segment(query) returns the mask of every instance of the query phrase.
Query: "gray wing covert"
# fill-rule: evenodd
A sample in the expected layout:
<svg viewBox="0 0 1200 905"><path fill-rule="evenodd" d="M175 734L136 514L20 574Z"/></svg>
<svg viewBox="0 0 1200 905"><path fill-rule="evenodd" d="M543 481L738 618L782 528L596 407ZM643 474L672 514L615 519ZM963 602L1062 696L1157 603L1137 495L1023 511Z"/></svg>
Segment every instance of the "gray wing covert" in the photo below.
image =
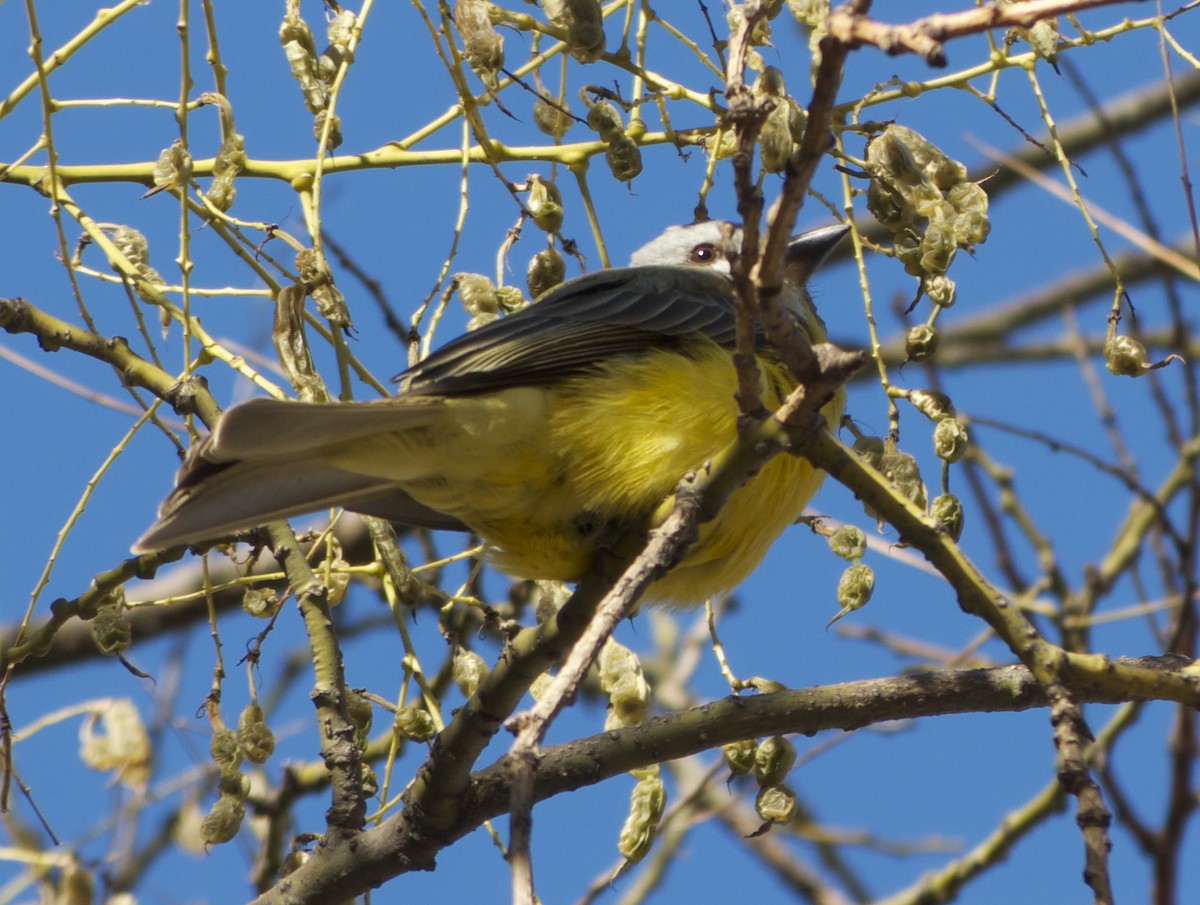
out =
<svg viewBox="0 0 1200 905"><path fill-rule="evenodd" d="M575 279L548 293L537 303L456 339L398 377L402 393L416 395L470 393L538 383L576 373L614 357L674 346L690 337L702 336L729 347L735 340L735 315L731 281L726 275L693 266L655 266L607 270Z"/></svg>

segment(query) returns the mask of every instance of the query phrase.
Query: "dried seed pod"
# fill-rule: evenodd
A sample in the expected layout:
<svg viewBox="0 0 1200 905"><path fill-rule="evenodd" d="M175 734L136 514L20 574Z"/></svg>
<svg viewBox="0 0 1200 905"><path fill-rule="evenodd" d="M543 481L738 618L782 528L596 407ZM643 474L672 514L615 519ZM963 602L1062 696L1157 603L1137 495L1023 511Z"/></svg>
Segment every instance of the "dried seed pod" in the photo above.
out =
<svg viewBox="0 0 1200 905"><path fill-rule="evenodd" d="M504 65L503 39L495 29L488 12L488 3L483 0L456 0L454 22L464 42L464 56L472 69L488 89L493 92L498 89L498 77Z"/></svg>
<svg viewBox="0 0 1200 905"><path fill-rule="evenodd" d="M125 603L124 586L118 586L97 606L95 614L89 623L94 641L102 653L109 655L123 652L131 646L131 628L128 618Z"/></svg>
<svg viewBox="0 0 1200 905"><path fill-rule="evenodd" d="M945 418L951 418L955 416L956 411L950 397L940 391L930 390L913 390L908 394L908 398L915 408L932 421L937 422Z"/></svg>
<svg viewBox="0 0 1200 905"><path fill-rule="evenodd" d="M543 7L551 23L567 29L565 44L572 57L585 64L594 62L604 54L606 43L602 10L600 0L544 0Z"/></svg>
<svg viewBox="0 0 1200 905"><path fill-rule="evenodd" d="M610 169L616 179L622 182L629 182L642 172L642 161L640 149L632 139L622 133L609 143L605 156Z"/></svg>
<svg viewBox="0 0 1200 905"><path fill-rule="evenodd" d="M856 563L847 567L839 580L837 591L837 599L842 610L834 620L849 612L859 609L868 603L873 591L874 583L874 573L870 567L862 563Z"/></svg>
<svg viewBox="0 0 1200 905"><path fill-rule="evenodd" d="M540 131L559 141L571 127L573 121L570 113L570 109L564 98L560 99L553 98L547 93L542 91L534 105L533 116L535 124Z"/></svg>
<svg viewBox="0 0 1200 905"><path fill-rule="evenodd" d="M722 755L725 762L734 776L743 776L748 775L754 770L756 762L757 740L747 739L722 745Z"/></svg>
<svg viewBox="0 0 1200 905"><path fill-rule="evenodd" d="M619 677L608 691L610 707L605 724L605 731L636 725L643 721L649 712L650 704L650 688L639 668L636 673L628 673Z"/></svg>
<svg viewBox="0 0 1200 905"><path fill-rule="evenodd" d="M1105 350L1106 367L1112 374L1120 376L1139 377L1152 368L1146 347L1132 336L1121 334L1117 334L1107 344Z"/></svg>
<svg viewBox="0 0 1200 905"><path fill-rule="evenodd" d="M454 652L452 672L452 678L465 698L469 698L474 694L480 683L489 675L489 669L486 663L480 655L474 652L458 647Z"/></svg>
<svg viewBox="0 0 1200 905"><path fill-rule="evenodd" d="M957 241L953 228L949 223L937 222L929 222L922 240L919 265L923 275L945 274L953 260L957 250Z"/></svg>
<svg viewBox="0 0 1200 905"><path fill-rule="evenodd" d="M906 360L919 363L927 361L935 355L939 344L939 333L934 326L926 324L921 324L912 326L907 332L905 344Z"/></svg>
<svg viewBox="0 0 1200 905"><path fill-rule="evenodd" d="M882 438L873 436L863 436L855 438L852 449L861 460L877 470L880 470L885 450L885 445Z"/></svg>
<svg viewBox="0 0 1200 905"><path fill-rule="evenodd" d="M246 758L256 764L265 763L275 749L275 737L265 721L262 709L257 703L251 703L241 712L237 733L239 744Z"/></svg>
<svg viewBox="0 0 1200 905"><path fill-rule="evenodd" d="M530 261L527 270L527 283L531 296L535 301L546 292L563 282L565 278L566 270L565 263L560 253L553 247L548 247L538 252Z"/></svg>
<svg viewBox="0 0 1200 905"><path fill-rule="evenodd" d="M563 225L563 209L561 192L553 181L544 179L537 175L532 175L528 178L529 192L527 206L537 227L547 233L557 233Z"/></svg>
<svg viewBox="0 0 1200 905"><path fill-rule="evenodd" d="M402 708L396 713L393 724L394 732L402 738L414 741L430 741L437 733L437 727L430 713L419 705L409 704Z"/></svg>
<svg viewBox="0 0 1200 905"><path fill-rule="evenodd" d="M866 551L866 537L862 530L852 525L842 525L833 532L827 539L830 549L838 556L849 561L854 561L862 558Z"/></svg>
<svg viewBox="0 0 1200 905"><path fill-rule="evenodd" d="M322 53L318 61L318 72L325 85L332 85L342 64L351 65L354 61L354 54L352 49L354 28L357 24L357 18L351 10L342 9L332 18L327 26L327 36L330 44Z"/></svg>
<svg viewBox="0 0 1200 905"><path fill-rule="evenodd" d="M755 757L755 776L761 787L777 785L785 780L795 763L797 755L795 747L788 739L780 735L774 735L763 740L757 745Z"/></svg>
<svg viewBox="0 0 1200 905"><path fill-rule="evenodd" d="M639 780L631 793L630 812L620 832L618 846L620 853L629 863L638 863L651 850L666 803L665 788L659 776L649 776Z"/></svg>
<svg viewBox="0 0 1200 905"><path fill-rule="evenodd" d="M374 711L371 701L363 695L351 689L347 695L347 713L355 728L355 741L360 750L365 750L373 723Z"/></svg>
<svg viewBox="0 0 1200 905"><path fill-rule="evenodd" d="M227 727L215 730L210 740L210 756L223 773L234 771L240 766L243 756L237 732Z"/></svg>
<svg viewBox="0 0 1200 905"><path fill-rule="evenodd" d="M761 788L755 800L755 808L760 818L771 823L787 823L795 813L796 805L796 798L794 792L783 784Z"/></svg>
<svg viewBox="0 0 1200 905"><path fill-rule="evenodd" d="M526 307L528 303L520 289L516 286L509 285L496 288L496 300L500 310L509 313Z"/></svg>
<svg viewBox="0 0 1200 905"><path fill-rule="evenodd" d="M300 85L307 109L314 115L324 109L328 101L328 91L326 85L322 82L315 44L310 28L296 11L288 11L281 24L279 36L293 77Z"/></svg>
<svg viewBox="0 0 1200 905"><path fill-rule="evenodd" d="M921 479L918 466L914 457L886 443L885 450L878 469L900 492L905 497L920 509L924 509L927 501L925 486Z"/></svg>
<svg viewBox="0 0 1200 905"><path fill-rule="evenodd" d="M954 494L946 493L934 498L930 506L931 515L942 527L951 538L956 542L960 539L964 521L964 514L961 502Z"/></svg>
<svg viewBox="0 0 1200 905"><path fill-rule="evenodd" d="M943 307L951 307L955 300L956 283L945 275L927 276L922 283L926 294L934 304Z"/></svg>
<svg viewBox="0 0 1200 905"><path fill-rule="evenodd" d="M245 816L245 806L242 801L231 796L221 795L201 824L200 833L205 845L215 845L227 842L235 837L240 828Z"/></svg>
<svg viewBox="0 0 1200 905"><path fill-rule="evenodd" d="M813 28L823 27L830 13L830 0L787 0L788 8L797 21L806 26Z"/></svg>
<svg viewBox="0 0 1200 905"><path fill-rule="evenodd" d="M154 167L152 177L155 186L141 196L145 199L165 190L184 187L189 183L193 172L193 163L191 155L181 140L177 139L167 148L161 152Z"/></svg>
<svg viewBox="0 0 1200 905"><path fill-rule="evenodd" d="M314 138L319 142L324 131L327 119L330 123L328 137L326 145L326 150L336 150L343 143L343 137L341 129L341 118L336 114L330 115L328 111L322 110L315 115L313 129Z"/></svg>
<svg viewBox="0 0 1200 905"><path fill-rule="evenodd" d="M118 780L131 789L142 789L149 776L150 743L149 736L135 706L127 698L109 699L103 707L90 712L79 728L80 758L87 767L99 771L114 771Z"/></svg>
<svg viewBox="0 0 1200 905"><path fill-rule="evenodd" d="M749 35L749 43L751 47L771 46L771 30L768 18L764 16L756 21ZM731 35L744 27L746 20L745 10L741 4L733 3L727 14L727 25ZM753 69L762 70L762 64L755 66L748 59L748 64Z"/></svg>
<svg viewBox="0 0 1200 905"><path fill-rule="evenodd" d="M268 587L247 587L242 597L242 610L255 618L270 618L276 610L278 605L278 596L276 591Z"/></svg>
<svg viewBox="0 0 1200 905"><path fill-rule="evenodd" d="M935 426L933 438L935 453L946 462L952 464L958 461L965 453L969 444L969 437L965 426L955 418L946 418L939 421Z"/></svg>
<svg viewBox="0 0 1200 905"><path fill-rule="evenodd" d="M620 115L615 106L607 101L601 100L590 107L587 116L587 121L589 128L598 133L601 139L606 142L610 142L620 135L624 134L623 124Z"/></svg>

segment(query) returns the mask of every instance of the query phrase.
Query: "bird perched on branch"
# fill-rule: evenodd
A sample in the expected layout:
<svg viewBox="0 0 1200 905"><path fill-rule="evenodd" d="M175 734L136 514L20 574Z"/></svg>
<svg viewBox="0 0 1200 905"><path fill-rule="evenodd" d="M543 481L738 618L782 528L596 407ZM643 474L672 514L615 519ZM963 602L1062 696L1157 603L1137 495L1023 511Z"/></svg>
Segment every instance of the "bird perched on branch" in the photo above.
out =
<svg viewBox="0 0 1200 905"><path fill-rule="evenodd" d="M260 524L332 505L420 527L474 531L488 543L493 564L517 577L577 580L590 570L599 544L617 528L643 527L685 474L716 455L736 438L735 304L727 250L740 247L740 229L710 221L670 229L633 254L630 267L592 273L557 286L526 308L457 338L399 376L396 397L374 402L314 404L260 398L230 408L188 459L156 522L134 548L144 552L209 541ZM733 587L753 570L777 536L799 516L823 477L802 458L780 454L736 490L675 567L650 587L646 600L686 606ZM825 341L825 330L804 284L847 230L836 225L803 233L789 242L781 302L812 343ZM798 383L758 330L756 351L762 403L777 408ZM841 391L822 410L830 423L841 417Z"/></svg>

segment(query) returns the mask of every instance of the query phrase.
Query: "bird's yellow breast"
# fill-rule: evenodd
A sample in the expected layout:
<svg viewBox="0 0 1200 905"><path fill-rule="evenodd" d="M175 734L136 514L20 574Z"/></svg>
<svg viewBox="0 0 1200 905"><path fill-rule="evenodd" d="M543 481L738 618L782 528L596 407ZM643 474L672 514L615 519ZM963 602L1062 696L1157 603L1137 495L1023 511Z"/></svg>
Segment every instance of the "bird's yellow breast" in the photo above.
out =
<svg viewBox="0 0 1200 905"><path fill-rule="evenodd" d="M466 460L480 447L467 441L445 451L438 477L421 484L404 484L410 494L425 504L459 517L494 546L494 562L506 571L519 576L577 580L590 569L600 535L613 526L641 526L686 473L717 454L735 439L737 412L735 399L736 377L730 352L704 339L691 344L684 354L670 350L634 358L617 358L599 370L540 389L508 390L486 399L452 399L456 424L473 423L463 410L487 405L493 429L487 463ZM735 492L715 519L701 527L700 538L681 563L649 590L647 599L665 603L692 604L737 585L758 563L776 537L799 516L823 477L802 459L781 454ZM795 384L783 366L760 359L763 403L776 408ZM832 421L841 413L840 397L824 413ZM508 428L495 429L495 419L508 422Z"/></svg>

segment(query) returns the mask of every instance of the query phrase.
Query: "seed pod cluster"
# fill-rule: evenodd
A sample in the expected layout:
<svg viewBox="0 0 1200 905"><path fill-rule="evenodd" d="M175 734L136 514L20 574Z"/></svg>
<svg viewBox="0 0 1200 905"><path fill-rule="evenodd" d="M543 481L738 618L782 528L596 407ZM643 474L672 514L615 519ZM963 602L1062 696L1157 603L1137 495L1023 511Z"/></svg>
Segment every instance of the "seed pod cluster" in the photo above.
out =
<svg viewBox="0 0 1200 905"><path fill-rule="evenodd" d="M503 39L497 32L491 20L486 0L457 0L454 15L454 23L464 42L464 56L471 68L489 90L495 92L498 88L498 77L504 65Z"/></svg>
<svg viewBox="0 0 1200 905"><path fill-rule="evenodd" d="M543 0L542 5L550 22L568 31L565 40L566 49L574 59L585 64L595 62L603 55L606 45L601 0Z"/></svg>
<svg viewBox="0 0 1200 905"><path fill-rule="evenodd" d="M872 569L861 561L867 549L865 533L854 525L844 525L839 527L828 536L827 540L834 553L850 562L840 578L837 588L837 599L839 610L826 626L831 625L850 613L866 605L872 595L874 584L874 574Z"/></svg>
<svg viewBox="0 0 1200 905"><path fill-rule="evenodd" d="M223 212L231 207L236 195L234 180L246 164L245 144L244 137L235 130L232 107L227 98L217 92L206 92L201 97L201 103L216 105L219 111L222 143L215 156L212 183L204 195L215 208Z"/></svg>
<svg viewBox="0 0 1200 905"><path fill-rule="evenodd" d="M597 132L606 145L606 161L615 178L624 182L632 181L642 170L642 161L639 147L624 131L620 115L617 110L611 103L602 100L593 104L589 110L587 121L590 128Z"/></svg>
<svg viewBox="0 0 1200 905"><path fill-rule="evenodd" d="M618 848L622 856L630 863L635 864L641 861L652 847L666 804L665 788L655 766L639 779L631 794L630 811L619 835Z"/></svg>
<svg viewBox="0 0 1200 905"><path fill-rule="evenodd" d="M357 18L351 10L341 9L330 21L327 27L329 45L318 57L312 31L300 15L298 0L289 0L280 29L280 41L293 76L300 85L306 107L314 117L314 134L319 141L329 119L327 149L336 149L342 142L340 117L328 113L330 90L341 67L354 62L353 45Z"/></svg>
<svg viewBox="0 0 1200 905"><path fill-rule="evenodd" d="M631 650L610 638L602 649L597 661L601 689L609 696L609 710L605 725L606 730L636 725L642 721L648 713L650 704L650 688L645 678L638 658Z"/></svg>
<svg viewBox="0 0 1200 905"><path fill-rule="evenodd" d="M754 775L760 787L755 803L756 811L763 820L769 823L784 823L790 819L795 809L795 793L784 783L796 760L795 746L784 736L776 735L767 738L758 743L755 753Z"/></svg>
<svg viewBox="0 0 1200 905"><path fill-rule="evenodd" d="M801 106L787 94L782 72L774 66L768 66L759 74L751 91L761 102L773 105L764 122L759 137L760 160L765 171L772 173L782 172L797 143L802 139L806 121L806 114Z"/></svg>
<svg viewBox="0 0 1200 905"><path fill-rule="evenodd" d="M914 130L892 123L868 142L866 168L871 180L867 195L867 206L877 220L895 235L895 251L908 273L925 281L937 277L943 278L937 285L935 302L944 305L953 302L954 284L945 276L958 248L970 249L986 240L990 227L987 214L988 198L980 185L967 181L966 167L946 155Z"/></svg>
<svg viewBox="0 0 1200 905"><path fill-rule="evenodd" d="M467 326L467 330L471 331L498 319L501 311L510 312L524 307L526 303L518 288L509 286L497 288L488 277L480 274L466 273L455 274L453 284L465 309L472 317Z"/></svg>
<svg viewBox="0 0 1200 905"><path fill-rule="evenodd" d="M748 40L750 47L773 46L771 42L771 30L769 19L782 8L782 3L776 4L764 4L767 8L767 15L760 18L755 22L749 33ZM731 3L726 18L731 37L745 27L747 19L743 3ZM763 58L758 51L752 49L747 52L746 64L751 70L760 71L764 68Z"/></svg>

